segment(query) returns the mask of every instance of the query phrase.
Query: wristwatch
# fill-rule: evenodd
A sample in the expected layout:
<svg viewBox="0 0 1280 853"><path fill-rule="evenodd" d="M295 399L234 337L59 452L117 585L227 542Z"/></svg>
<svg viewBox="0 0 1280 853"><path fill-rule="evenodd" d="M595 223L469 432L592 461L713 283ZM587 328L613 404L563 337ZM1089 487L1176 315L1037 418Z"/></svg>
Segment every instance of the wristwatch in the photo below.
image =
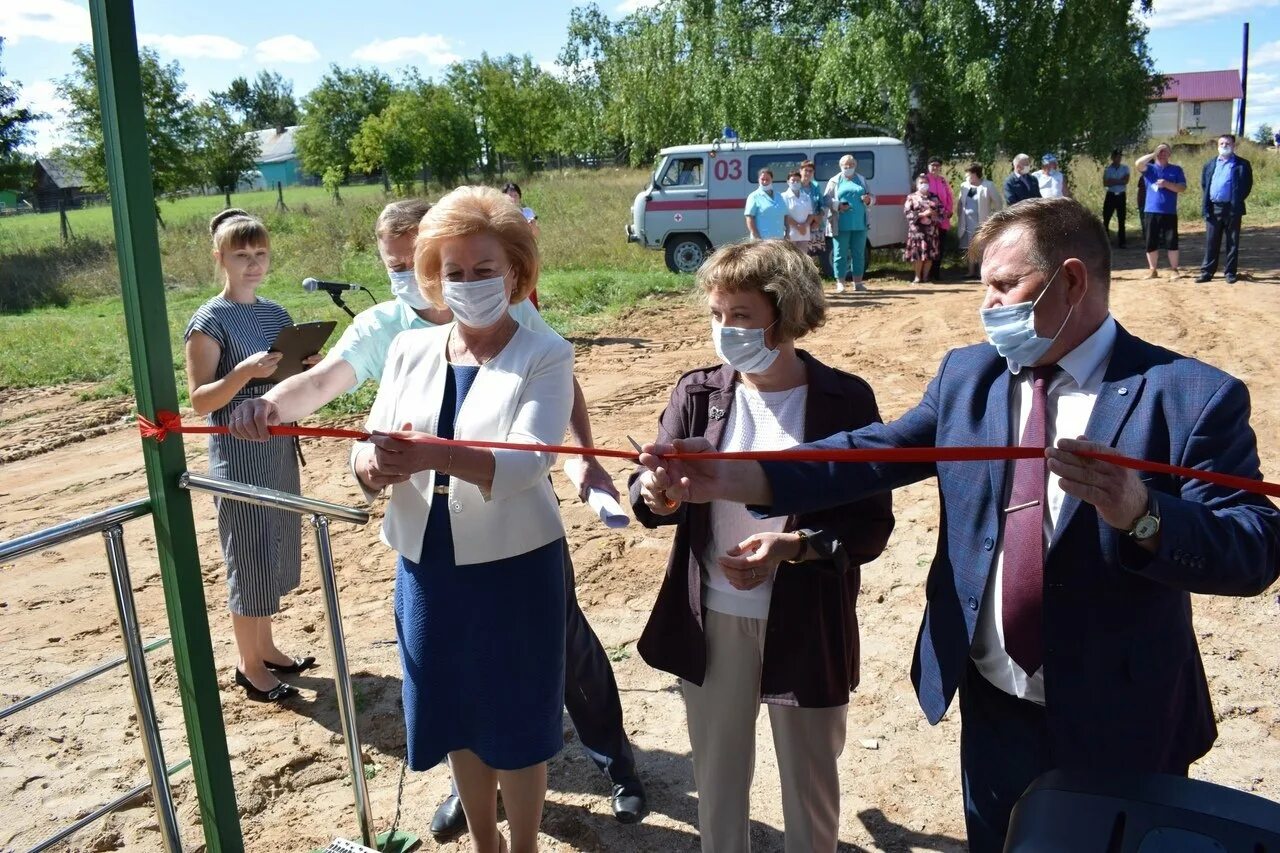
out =
<svg viewBox="0 0 1280 853"><path fill-rule="evenodd" d="M1127 533L1130 537L1139 542L1151 539L1159 532L1161 524L1158 505L1154 497L1154 493L1149 490L1147 508L1146 512L1135 521Z"/></svg>

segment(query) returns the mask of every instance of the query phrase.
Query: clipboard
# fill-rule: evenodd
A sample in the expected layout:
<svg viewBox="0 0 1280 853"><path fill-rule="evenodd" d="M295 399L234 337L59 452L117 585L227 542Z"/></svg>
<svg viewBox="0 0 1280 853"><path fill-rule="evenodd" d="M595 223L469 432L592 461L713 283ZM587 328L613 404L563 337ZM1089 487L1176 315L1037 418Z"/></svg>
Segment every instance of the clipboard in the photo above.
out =
<svg viewBox="0 0 1280 853"><path fill-rule="evenodd" d="M336 321L320 321L287 326L281 329L269 350L282 353L282 357L274 373L266 379L270 382L279 382L303 371L304 367L302 360L319 352L336 327Z"/></svg>

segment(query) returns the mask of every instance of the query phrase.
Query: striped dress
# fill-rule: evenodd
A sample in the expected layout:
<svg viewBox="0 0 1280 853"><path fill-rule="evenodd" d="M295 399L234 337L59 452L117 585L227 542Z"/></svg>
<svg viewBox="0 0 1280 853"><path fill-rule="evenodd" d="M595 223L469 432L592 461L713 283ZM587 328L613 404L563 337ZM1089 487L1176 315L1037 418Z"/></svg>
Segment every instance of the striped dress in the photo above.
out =
<svg viewBox="0 0 1280 853"><path fill-rule="evenodd" d="M229 608L233 614L249 617L268 617L278 612L281 595L299 586L301 555L301 518L292 512L253 505L234 500L215 498L221 547L228 568ZM198 331L216 341L221 348L215 379L224 377L245 358L270 348L279 331L293 322L283 306L261 297L251 304L232 302L218 295L201 306L188 324L185 338ZM294 439L276 436L263 443L240 440L227 435L209 435L209 467L213 477L299 494L300 482ZM207 419L211 425L228 426L233 409L244 401L260 396L272 383L256 379L245 386L227 406L211 413Z"/></svg>

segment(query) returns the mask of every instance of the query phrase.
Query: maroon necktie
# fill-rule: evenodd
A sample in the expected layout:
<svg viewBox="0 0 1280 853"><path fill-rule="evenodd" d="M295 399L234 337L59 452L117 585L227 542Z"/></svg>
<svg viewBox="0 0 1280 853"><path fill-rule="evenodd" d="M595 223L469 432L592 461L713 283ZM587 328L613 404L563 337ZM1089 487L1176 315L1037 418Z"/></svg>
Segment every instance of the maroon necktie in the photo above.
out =
<svg viewBox="0 0 1280 853"><path fill-rule="evenodd" d="M1005 521L1003 552L1002 615L1005 647L1011 658L1030 676L1041 667L1043 654L1042 620L1044 559L1045 553L1044 520L1047 509L1047 464L1044 456L1014 461L1013 485ZM1029 417L1021 435L1020 447L1046 448L1046 427L1048 386L1057 365L1032 367L1032 403Z"/></svg>

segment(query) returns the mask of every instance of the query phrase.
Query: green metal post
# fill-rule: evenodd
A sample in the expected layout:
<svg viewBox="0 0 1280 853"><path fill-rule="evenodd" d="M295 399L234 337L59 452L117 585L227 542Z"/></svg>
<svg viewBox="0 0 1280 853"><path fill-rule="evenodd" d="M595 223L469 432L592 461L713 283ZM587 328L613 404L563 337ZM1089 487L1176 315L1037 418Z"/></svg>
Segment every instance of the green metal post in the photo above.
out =
<svg viewBox="0 0 1280 853"><path fill-rule="evenodd" d="M138 410L153 420L157 410L177 411L178 406L163 283L141 89L138 51L132 0L89 0L110 192L125 315ZM192 511L188 493L177 487L178 477L186 468L182 439L175 434L161 444L143 440L143 452L176 669L208 853L243 853L244 845L237 810L213 657Z"/></svg>

